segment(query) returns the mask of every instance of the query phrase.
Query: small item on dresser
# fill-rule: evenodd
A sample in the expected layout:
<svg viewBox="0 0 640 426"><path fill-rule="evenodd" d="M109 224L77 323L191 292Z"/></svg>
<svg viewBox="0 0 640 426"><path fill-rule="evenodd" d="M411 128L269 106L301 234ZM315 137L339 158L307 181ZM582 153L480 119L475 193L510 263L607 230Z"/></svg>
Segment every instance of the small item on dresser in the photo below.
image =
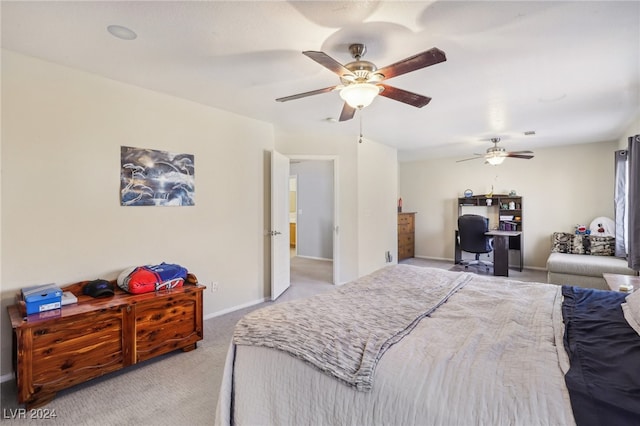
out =
<svg viewBox="0 0 640 426"><path fill-rule="evenodd" d="M85 284L83 288L83 294L88 295L95 298L101 297L114 296L114 285L108 281L103 279L96 279Z"/></svg>
<svg viewBox="0 0 640 426"><path fill-rule="evenodd" d="M74 294L69 291L65 291L62 293L61 304L63 306L76 303L77 303L78 299L77 298Z"/></svg>
<svg viewBox="0 0 640 426"><path fill-rule="evenodd" d="M51 284L40 285L29 287L22 289L22 297L26 306L26 314L29 315L50 310L61 308L61 302L62 290L55 284L51 283Z"/></svg>
<svg viewBox="0 0 640 426"><path fill-rule="evenodd" d="M138 294L162 290L168 290L173 288L182 287L188 273L186 268L176 264L169 264L164 262L158 265L149 265L127 268L121 272L116 281L119 287L123 290L129 293Z"/></svg>

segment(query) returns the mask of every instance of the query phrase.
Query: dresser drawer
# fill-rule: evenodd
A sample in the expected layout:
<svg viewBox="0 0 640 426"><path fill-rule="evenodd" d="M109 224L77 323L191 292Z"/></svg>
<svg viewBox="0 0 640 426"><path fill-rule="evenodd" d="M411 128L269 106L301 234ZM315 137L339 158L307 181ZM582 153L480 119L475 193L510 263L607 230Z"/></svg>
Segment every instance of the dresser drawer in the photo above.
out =
<svg viewBox="0 0 640 426"><path fill-rule="evenodd" d="M398 225L398 235L409 234L409 233L413 234L414 233L414 229L412 225L410 224L401 224L403 225Z"/></svg>
<svg viewBox="0 0 640 426"><path fill-rule="evenodd" d="M398 214L398 225L408 225L412 227L413 227L414 219L414 214Z"/></svg>

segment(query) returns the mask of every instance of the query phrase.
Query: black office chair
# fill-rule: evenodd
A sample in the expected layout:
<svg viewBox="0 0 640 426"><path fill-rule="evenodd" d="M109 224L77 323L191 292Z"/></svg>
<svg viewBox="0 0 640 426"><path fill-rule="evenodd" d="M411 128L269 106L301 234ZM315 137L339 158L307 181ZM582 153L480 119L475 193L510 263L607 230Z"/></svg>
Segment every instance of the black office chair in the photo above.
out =
<svg viewBox="0 0 640 426"><path fill-rule="evenodd" d="M493 262L480 260L480 254L490 253L493 249L493 242L492 238L485 235L488 230L488 219L482 216L473 214L466 214L458 217L458 234L460 249L467 252L475 253L475 260L469 261L464 260L460 262L466 269L470 265L486 266L487 273L493 265Z"/></svg>

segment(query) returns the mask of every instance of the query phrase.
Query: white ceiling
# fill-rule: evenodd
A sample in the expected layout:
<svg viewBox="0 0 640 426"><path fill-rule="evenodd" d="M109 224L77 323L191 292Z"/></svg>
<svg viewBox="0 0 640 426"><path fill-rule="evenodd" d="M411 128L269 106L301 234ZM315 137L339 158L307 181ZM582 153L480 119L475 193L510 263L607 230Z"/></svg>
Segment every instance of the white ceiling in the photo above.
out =
<svg viewBox="0 0 640 426"><path fill-rule="evenodd" d="M43 1L1 1L2 47L74 68L273 123L277 132L332 135L353 135L354 144L358 138L361 113L365 138L398 148L400 160L449 156L464 158L490 147L489 137L503 137L501 145L510 150L534 149L547 146L617 140L640 113L640 1L507 2L449 1L353 1L349 2L219 1ZM347 122L335 123L343 104L337 91L283 103L274 102L276 98L339 84L339 77L300 53L306 50L322 50L342 64L352 61L347 47L352 43L366 43L368 51L364 58L382 67L436 46L447 54L447 61L384 82L432 98L431 103L420 109L382 97ZM139 35L133 42L117 39L105 30L110 24L124 25ZM534 129L536 136L522 135Z"/></svg>

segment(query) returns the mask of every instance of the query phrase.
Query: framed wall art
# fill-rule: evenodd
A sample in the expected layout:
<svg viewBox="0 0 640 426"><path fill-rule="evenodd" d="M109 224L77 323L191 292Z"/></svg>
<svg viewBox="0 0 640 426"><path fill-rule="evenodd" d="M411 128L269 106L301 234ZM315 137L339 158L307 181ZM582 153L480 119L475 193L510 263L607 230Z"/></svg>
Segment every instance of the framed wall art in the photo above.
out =
<svg viewBox="0 0 640 426"><path fill-rule="evenodd" d="M122 206L195 206L194 194L195 190L195 183L194 154L180 154L150 149L121 146L120 200Z"/></svg>

